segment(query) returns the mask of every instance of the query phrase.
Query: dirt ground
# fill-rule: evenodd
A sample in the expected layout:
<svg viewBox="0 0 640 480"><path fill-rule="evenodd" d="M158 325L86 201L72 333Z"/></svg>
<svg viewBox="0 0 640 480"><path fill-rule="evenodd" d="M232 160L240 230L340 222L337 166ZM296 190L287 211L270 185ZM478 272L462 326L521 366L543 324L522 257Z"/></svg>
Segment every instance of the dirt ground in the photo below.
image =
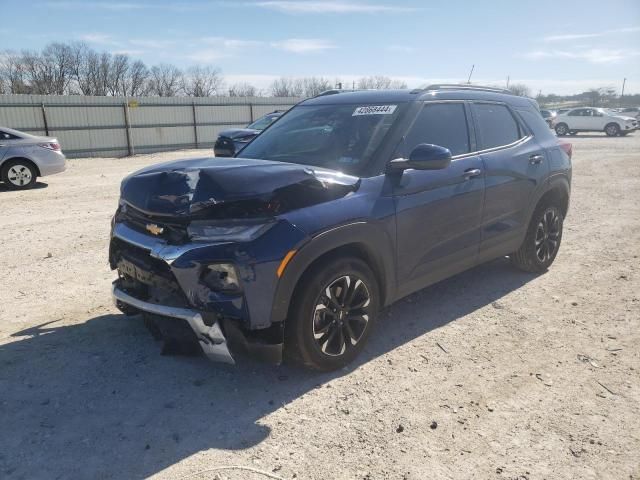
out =
<svg viewBox="0 0 640 480"><path fill-rule="evenodd" d="M210 363L204 358L166 357L138 319L121 316L110 303L110 283L114 277L107 264L109 220L116 207L119 182L129 172L157 161L209 154L194 150L118 159L71 159L67 173L45 178L36 190L24 192L0 191L0 477L10 479L264 479L266 474L236 469L206 471L229 466L249 467L282 479L640 479L640 132L625 138L581 135L574 139L574 178L572 199L560 254L549 272L539 277L515 271L501 258L406 298L384 312L373 340L358 363L334 374L313 374L285 366L275 368L242 358L236 367Z"/></svg>

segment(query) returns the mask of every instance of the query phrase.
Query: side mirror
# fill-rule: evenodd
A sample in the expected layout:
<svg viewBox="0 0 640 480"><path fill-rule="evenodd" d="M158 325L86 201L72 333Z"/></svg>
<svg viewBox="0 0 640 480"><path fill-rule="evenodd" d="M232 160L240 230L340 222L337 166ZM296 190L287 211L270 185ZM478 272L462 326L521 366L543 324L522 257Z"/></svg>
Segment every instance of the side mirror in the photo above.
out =
<svg viewBox="0 0 640 480"><path fill-rule="evenodd" d="M411 152L408 159L401 158L392 160L389 164L388 171L401 171L406 169L427 170L440 170L448 167L451 161L452 156L450 150L444 147L436 145L423 143L416 146Z"/></svg>

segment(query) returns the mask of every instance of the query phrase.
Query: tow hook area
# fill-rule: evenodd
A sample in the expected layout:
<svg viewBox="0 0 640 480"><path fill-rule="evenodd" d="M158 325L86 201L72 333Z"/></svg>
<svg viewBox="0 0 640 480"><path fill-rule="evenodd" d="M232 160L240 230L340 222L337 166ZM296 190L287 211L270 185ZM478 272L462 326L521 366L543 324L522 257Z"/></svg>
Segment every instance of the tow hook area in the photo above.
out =
<svg viewBox="0 0 640 480"><path fill-rule="evenodd" d="M185 320L189 325L193 331L203 351L208 358L214 361L234 364L235 362L229 351L226 339L223 334L217 321L210 326L206 325L199 311L183 308L171 307L152 303L137 299L122 290L114 283L112 292L114 302L120 309L124 304L140 311L168 318L179 319Z"/></svg>

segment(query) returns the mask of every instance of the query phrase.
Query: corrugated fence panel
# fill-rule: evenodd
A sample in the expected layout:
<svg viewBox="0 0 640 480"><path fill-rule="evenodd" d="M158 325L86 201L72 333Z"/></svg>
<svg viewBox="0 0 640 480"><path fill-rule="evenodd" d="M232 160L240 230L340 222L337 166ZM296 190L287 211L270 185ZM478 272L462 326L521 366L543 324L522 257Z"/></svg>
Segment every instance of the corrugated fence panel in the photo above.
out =
<svg viewBox="0 0 640 480"><path fill-rule="evenodd" d="M294 98L240 97L209 97L201 98L179 97L141 97L136 99L120 97L19 95L0 95L0 125L25 131L37 135L45 135L48 128L49 135L58 138L66 154L70 157L124 156L132 152L137 153L195 147L211 147L220 131L229 128L240 128L263 115L276 110L288 109L301 99ZM127 126L126 113L129 121Z"/></svg>
<svg viewBox="0 0 640 480"><path fill-rule="evenodd" d="M162 106L148 106L144 105L136 108L130 108L130 112L131 126L147 125L184 124L186 123L191 124L193 123L192 105Z"/></svg>
<svg viewBox="0 0 640 480"><path fill-rule="evenodd" d="M215 123L219 124L230 123L239 123L245 125L251 122L250 107L242 105L244 106L196 106L196 116L198 123Z"/></svg>
<svg viewBox="0 0 640 480"><path fill-rule="evenodd" d="M40 105L28 106L13 106L0 108L0 126L5 126L19 130L22 129L30 133L32 129L40 128L40 129L44 130L44 122Z"/></svg>

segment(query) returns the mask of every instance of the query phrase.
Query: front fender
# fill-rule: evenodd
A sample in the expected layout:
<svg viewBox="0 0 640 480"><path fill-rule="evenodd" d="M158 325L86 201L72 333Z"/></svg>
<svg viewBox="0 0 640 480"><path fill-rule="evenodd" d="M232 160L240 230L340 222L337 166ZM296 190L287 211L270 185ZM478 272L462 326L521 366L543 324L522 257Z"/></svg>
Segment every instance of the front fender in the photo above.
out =
<svg viewBox="0 0 640 480"><path fill-rule="evenodd" d="M283 275L279 280L274 298L271 315L271 322L281 322L286 319L295 288L304 273L312 263L323 255L341 247L354 246L363 250L372 264L371 268L378 277L383 298L383 305L388 305L394 298L396 287L395 248L389 231L385 226L383 220L375 223L361 222L355 222L333 228L317 235L301 247L286 267Z"/></svg>

